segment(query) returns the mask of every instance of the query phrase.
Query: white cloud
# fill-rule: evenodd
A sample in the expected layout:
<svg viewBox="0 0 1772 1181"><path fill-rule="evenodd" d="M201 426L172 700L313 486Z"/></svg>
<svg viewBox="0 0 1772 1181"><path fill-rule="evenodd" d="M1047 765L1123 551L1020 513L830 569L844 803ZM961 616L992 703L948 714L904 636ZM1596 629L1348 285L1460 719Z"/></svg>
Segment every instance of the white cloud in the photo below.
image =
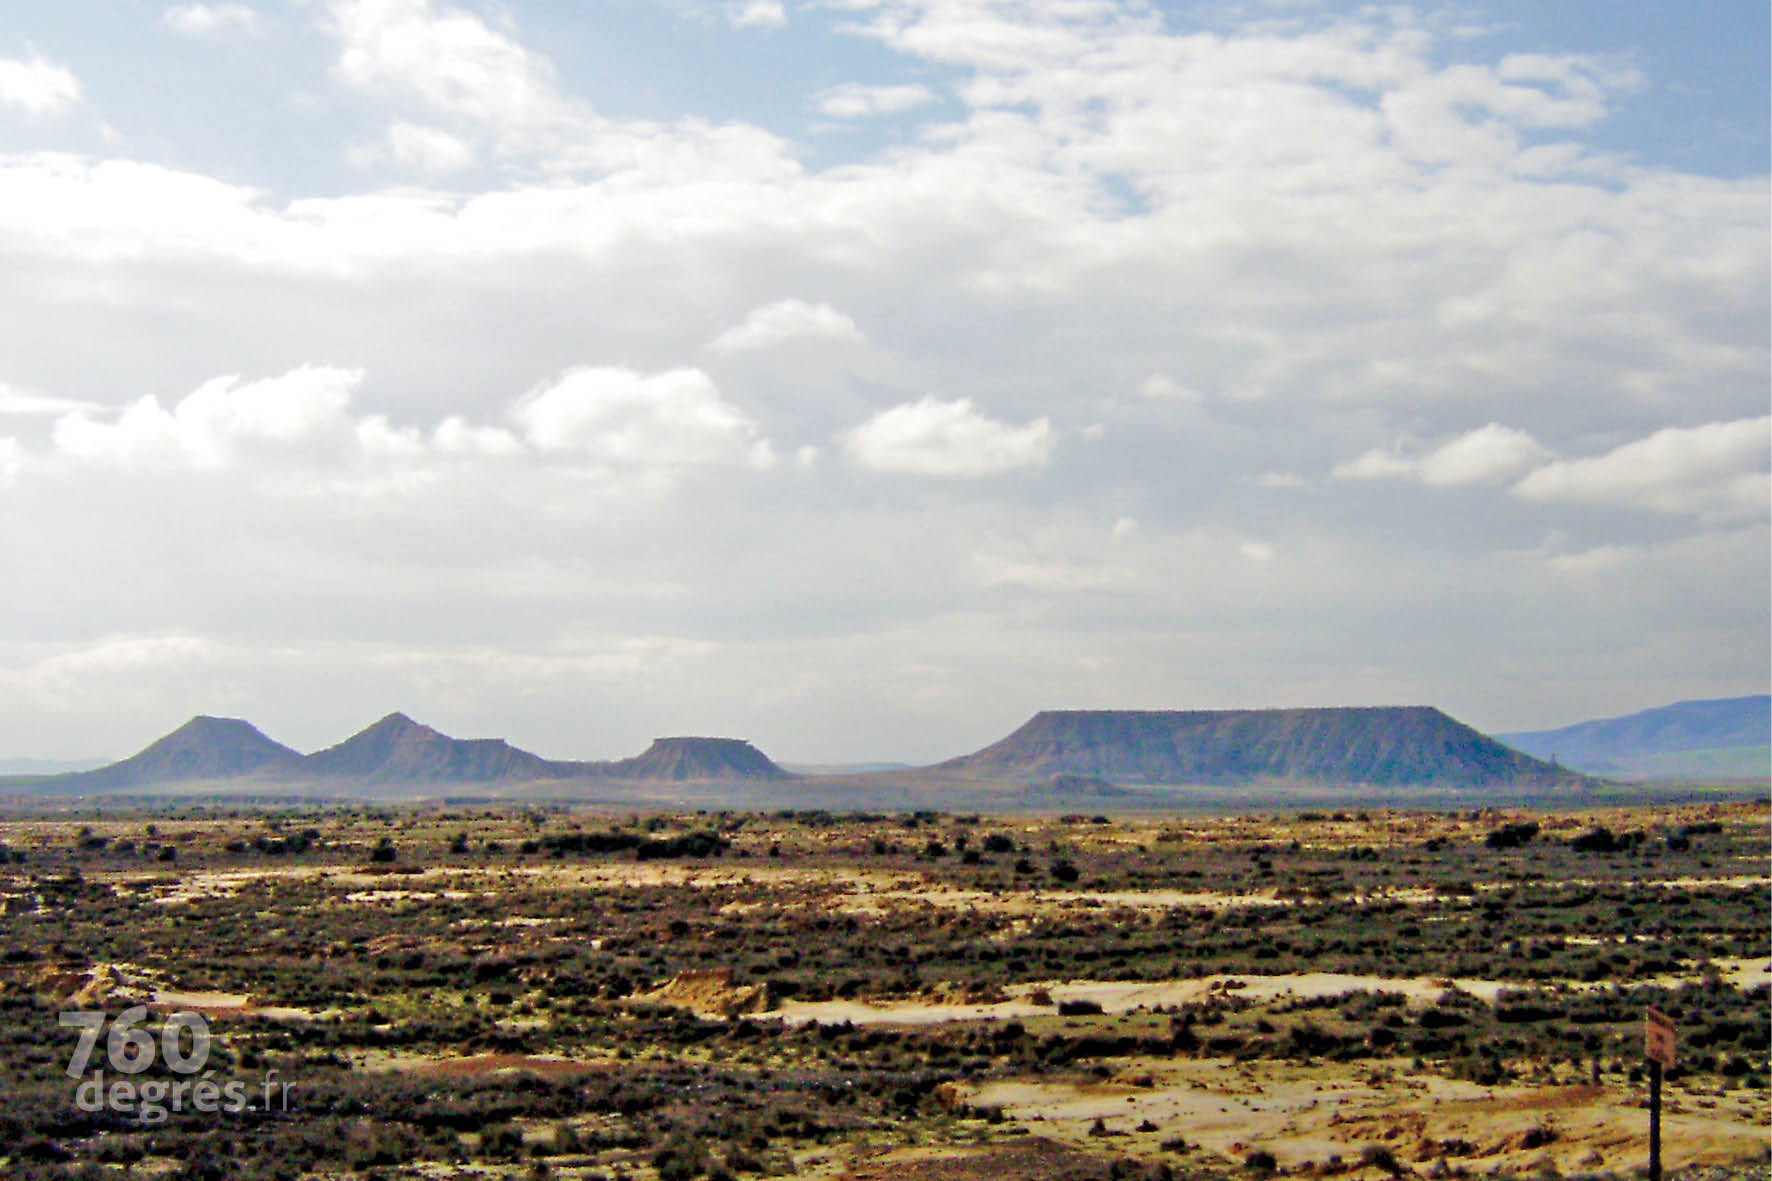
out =
<svg viewBox="0 0 1772 1181"><path fill-rule="evenodd" d="M712 340L709 347L723 351L737 351L766 348L796 338L819 338L858 342L866 338L851 318L826 303L813 304L797 299L786 299L753 309L743 322L725 330Z"/></svg>
<svg viewBox="0 0 1772 1181"><path fill-rule="evenodd" d="M578 368L525 396L511 412L531 443L543 451L576 453L614 464L649 466L732 464L766 467L774 463L773 449L750 418L722 398L712 379L699 369L683 368L647 375L621 367Z"/></svg>
<svg viewBox="0 0 1772 1181"><path fill-rule="evenodd" d="M518 399L507 411L523 434L449 414L428 432L415 426L396 424L383 414L356 415L349 404L363 377L362 371L306 365L279 376L243 383L236 377L215 378L169 408L149 394L113 412L84 408L62 414L52 426L52 454L62 460L132 469L240 470L256 481L295 493L409 492L425 488L444 473L441 464L507 460L537 452L571 461L649 469L649 475L687 466L737 464L766 469L775 462L774 450L750 418L720 396L711 379L697 369L680 369L649 375L618 368L578 368ZM808 466L817 452L810 448L800 458Z"/></svg>
<svg viewBox="0 0 1772 1181"><path fill-rule="evenodd" d="M973 477L993 475L1017 469L1044 467L1056 446L1056 435L1048 419L1042 417L1019 427L986 417L977 411L968 397L944 402L928 394L915 403L903 403L875 415L843 436L844 449L859 465L876 471L947 477Z"/></svg>
<svg viewBox="0 0 1772 1181"><path fill-rule="evenodd" d="M358 446L364 455L373 458L400 460L421 458L427 451L426 443L420 431L413 427L403 427L392 424L384 414L367 416L355 424L352 433Z"/></svg>
<svg viewBox="0 0 1772 1181"><path fill-rule="evenodd" d="M1549 453L1527 433L1492 422L1449 441L1420 457L1407 457L1385 449L1373 449L1352 460L1334 465L1332 477L1348 479L1388 478L1413 479L1433 487L1505 482L1545 458Z"/></svg>
<svg viewBox="0 0 1772 1181"><path fill-rule="evenodd" d="M1665 513L1728 517L1764 514L1771 491L1767 470L1772 448L1772 418L1712 423L1690 428L1667 428L1593 458L1556 458L1527 433L1492 423L1454 439L1421 456L1407 456L1394 449L1375 449L1334 466L1332 476L1344 479L1405 479L1441 486L1514 482L1513 494L1528 501L1585 503L1647 509Z"/></svg>
<svg viewBox="0 0 1772 1181"><path fill-rule="evenodd" d="M1500 482L1516 475L1547 455L1546 450L1526 432L1491 422L1441 446L1419 461L1419 474L1422 482L1429 485L1446 486Z"/></svg>
<svg viewBox="0 0 1772 1181"><path fill-rule="evenodd" d="M1139 530L1138 522L1133 518L1124 516L1116 519L1111 531L1111 536L1116 542L1126 540L1134 536Z"/></svg>
<svg viewBox="0 0 1772 1181"><path fill-rule="evenodd" d="M431 112L487 129L518 144L580 118L560 94L551 62L486 24L479 16L461 9L435 6L428 0L329 0L330 28L342 45L335 73L352 87L419 105Z"/></svg>
<svg viewBox="0 0 1772 1181"><path fill-rule="evenodd" d="M401 121L390 126L386 132L385 155L400 164L436 176L457 172L472 165L475 159L474 148L462 139L440 128Z"/></svg>
<svg viewBox="0 0 1772 1181"><path fill-rule="evenodd" d="M208 638L183 630L166 629L133 633L112 633L51 646L32 644L26 653L15 652L0 676L0 695L13 709L28 701L33 709L87 716L94 712L143 713L163 728L172 717L186 716L200 708L212 708L218 694L229 694L217 674L221 647ZM140 746L143 740L135 737L125 749L111 751L119 757Z"/></svg>
<svg viewBox="0 0 1772 1181"><path fill-rule="evenodd" d="M746 3L733 5L728 8L728 18L734 27L779 28L787 23L786 7L778 0L747 0Z"/></svg>
<svg viewBox="0 0 1772 1181"><path fill-rule="evenodd" d="M1304 479L1295 473L1268 471L1257 477L1257 483L1262 487L1274 489L1285 489L1302 487L1305 483Z"/></svg>
<svg viewBox="0 0 1772 1181"><path fill-rule="evenodd" d="M1642 547L1606 544L1575 553L1551 555L1546 560L1547 565L1560 573L1581 576L1615 577L1628 571L1645 559L1647 552Z"/></svg>
<svg viewBox="0 0 1772 1181"><path fill-rule="evenodd" d="M35 55L30 60L0 59L0 106L12 107L32 116L44 116L59 113L77 105L81 97L81 87L76 77L67 68Z"/></svg>
<svg viewBox="0 0 1772 1181"><path fill-rule="evenodd" d="M30 670L31 676L48 681L75 681L92 674L126 673L169 663L205 663L215 655L215 645L203 637L187 633L154 635L114 635L105 637L38 662Z"/></svg>
<svg viewBox="0 0 1772 1181"><path fill-rule="evenodd" d="M0 487L10 483L16 478L22 463L20 449L16 438L9 436L0 436Z"/></svg>
<svg viewBox="0 0 1772 1181"><path fill-rule="evenodd" d="M1037 590L1066 592L1103 589L1120 583L1123 577L1119 572L1062 563L1020 560L992 554L977 554L973 560L974 575L984 586L1019 586Z"/></svg>
<svg viewBox="0 0 1772 1181"><path fill-rule="evenodd" d="M152 394L136 400L109 422L82 411L64 416L56 421L53 433L56 450L72 458L129 465L144 464L220 468L253 451L291 451L346 439L354 428L346 412L354 390L363 378L361 371L305 365L279 377L244 383L232 376L213 379L166 411Z"/></svg>
<svg viewBox="0 0 1772 1181"><path fill-rule="evenodd" d="M1251 561L1266 562L1273 560L1276 554L1275 548L1269 543L1253 540L1245 540L1239 543L1238 549L1240 554Z"/></svg>
<svg viewBox="0 0 1772 1181"><path fill-rule="evenodd" d="M254 36L262 30L261 18L251 7L239 3L205 4L175 4L163 12L162 21L170 28L185 35L205 37L235 33Z"/></svg>
<svg viewBox="0 0 1772 1181"><path fill-rule="evenodd" d="M472 425L460 416L451 416L444 419L433 431L433 442L438 452L453 455L511 456L524 452L524 445L510 432L498 427Z"/></svg>
<svg viewBox="0 0 1772 1181"><path fill-rule="evenodd" d="M1664 513L1732 517L1765 514L1772 494L1767 468L1772 452L1772 418L1764 417L1683 428L1666 428L1597 457L1561 460L1535 470L1515 485L1514 494L1532 501L1564 501L1647 509Z"/></svg>
<svg viewBox="0 0 1772 1181"><path fill-rule="evenodd" d="M1196 391L1177 382L1165 373L1155 373L1146 378L1138 387L1138 392L1146 398L1158 401L1171 401L1189 405L1197 405L1203 401L1202 396Z"/></svg>
<svg viewBox="0 0 1772 1181"><path fill-rule="evenodd" d="M16 388L0 382L0 415L32 416L47 415L60 415L77 412L94 413L101 408L95 403L46 395Z"/></svg>
<svg viewBox="0 0 1772 1181"><path fill-rule="evenodd" d="M836 118L852 119L875 115L900 113L936 101L935 93L923 85L867 85L848 83L820 92L816 97L817 109L823 114Z"/></svg>
<svg viewBox="0 0 1772 1181"><path fill-rule="evenodd" d="M1334 478L1355 479L1409 478L1419 475L1419 461L1404 458L1385 448L1376 448L1363 453L1354 459L1338 463L1330 470Z"/></svg>

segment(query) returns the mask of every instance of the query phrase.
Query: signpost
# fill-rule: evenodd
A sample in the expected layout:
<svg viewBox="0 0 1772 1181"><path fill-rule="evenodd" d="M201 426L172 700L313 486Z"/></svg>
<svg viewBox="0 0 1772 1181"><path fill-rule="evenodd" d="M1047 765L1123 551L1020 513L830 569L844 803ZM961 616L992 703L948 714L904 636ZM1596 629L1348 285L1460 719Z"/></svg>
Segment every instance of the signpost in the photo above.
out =
<svg viewBox="0 0 1772 1181"><path fill-rule="evenodd" d="M1645 1057L1648 1063L1649 1079L1650 1140L1649 1181L1661 1181L1660 1118L1662 1070L1674 1066L1677 1037L1674 1020L1653 1007L1648 1007L1645 1019Z"/></svg>

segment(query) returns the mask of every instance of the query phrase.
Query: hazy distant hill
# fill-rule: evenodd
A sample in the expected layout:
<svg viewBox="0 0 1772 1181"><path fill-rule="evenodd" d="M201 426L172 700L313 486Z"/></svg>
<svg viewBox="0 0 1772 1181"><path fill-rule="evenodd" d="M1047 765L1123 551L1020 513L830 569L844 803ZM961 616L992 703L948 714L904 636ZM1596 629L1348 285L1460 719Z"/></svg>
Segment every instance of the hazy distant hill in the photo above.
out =
<svg viewBox="0 0 1772 1181"><path fill-rule="evenodd" d="M1466 788L1505 784L1546 786L1577 785L1581 778L1508 748L1431 707L1356 708L1196 711L1079 710L1041 712L1006 738L975 753L939 765L939 769L973 776L1047 779L1059 775L1081 775L1117 783L1214 784L1277 780L1341 784L1435 786Z"/></svg>
<svg viewBox="0 0 1772 1181"><path fill-rule="evenodd" d="M510 745L502 739L455 740L396 711L340 743L301 759L299 770L304 775L357 780L370 783L483 783L500 780L524 781L559 778L575 774L582 765L555 763Z"/></svg>
<svg viewBox="0 0 1772 1181"><path fill-rule="evenodd" d="M1631 778L1767 778L1772 749L1772 695L1755 695L1735 698L1685 701L1624 716L1583 722L1558 729L1497 735L1499 740L1526 753L1590 773Z"/></svg>
<svg viewBox="0 0 1772 1181"><path fill-rule="evenodd" d="M668 737L655 739L649 748L639 756L607 764L605 773L613 778L671 781L696 780L785 780L793 777L746 740L709 737Z"/></svg>
<svg viewBox="0 0 1772 1181"><path fill-rule="evenodd" d="M222 778L293 769L302 761L299 753L269 738L245 720L199 715L131 757L98 769L54 776L45 780L43 785L57 791L85 792L173 782Z"/></svg>
<svg viewBox="0 0 1772 1181"><path fill-rule="evenodd" d="M1018 792L1021 801L1031 806L1046 804L1054 806L1083 806L1103 802L1116 803L1135 796L1135 792L1095 777L1076 774L1059 774L1044 782L1029 784Z"/></svg>

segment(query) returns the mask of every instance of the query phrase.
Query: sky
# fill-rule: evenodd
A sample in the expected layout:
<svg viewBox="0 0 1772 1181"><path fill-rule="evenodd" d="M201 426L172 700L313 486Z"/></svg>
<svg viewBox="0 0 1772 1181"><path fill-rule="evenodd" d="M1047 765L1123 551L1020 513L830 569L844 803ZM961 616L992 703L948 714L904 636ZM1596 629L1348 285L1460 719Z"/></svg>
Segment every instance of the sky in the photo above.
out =
<svg viewBox="0 0 1772 1181"><path fill-rule="evenodd" d="M245 717L298 750L325 747L395 709L459 737L499 736L551 758L619 758L669 734L742 736L785 762L934 761L986 745L1039 709L1431 704L1488 732L1551 727L1690 698L1766 692L1769 662L1769 31L1764 2L1141 3L1112 0L277 0L216 4L73 0L9 7L0 26L0 756L73 759L128 754L197 713Z"/></svg>

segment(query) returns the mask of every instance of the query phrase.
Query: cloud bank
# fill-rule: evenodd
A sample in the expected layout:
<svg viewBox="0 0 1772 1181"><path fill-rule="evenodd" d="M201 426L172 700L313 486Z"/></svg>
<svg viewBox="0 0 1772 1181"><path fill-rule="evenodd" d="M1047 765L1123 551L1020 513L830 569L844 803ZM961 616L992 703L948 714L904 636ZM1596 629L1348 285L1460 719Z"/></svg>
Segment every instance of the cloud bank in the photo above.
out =
<svg viewBox="0 0 1772 1181"><path fill-rule="evenodd" d="M1768 184L1762 151L1745 169L1702 166L1669 145L1714 142L1713 125L1764 128L1763 109L1677 113L1668 44L1630 66L1579 25L1511 30L1483 8L1456 29L1436 10L1305 5L1259 20L1234 10L900 0L827 6L638 7L594 28L563 7L408 0L167 6L124 31L132 62L177 84L141 94L55 5L32 9L0 70L0 253L0 543L12 560L0 599L0 750L41 757L123 753L195 712L239 712L314 739L395 707L569 757L623 753L656 732L740 733L784 759L936 758L995 737L1035 708L1433 702L1490 729L1533 728L1689 697L1763 690L1767 641Z"/></svg>

